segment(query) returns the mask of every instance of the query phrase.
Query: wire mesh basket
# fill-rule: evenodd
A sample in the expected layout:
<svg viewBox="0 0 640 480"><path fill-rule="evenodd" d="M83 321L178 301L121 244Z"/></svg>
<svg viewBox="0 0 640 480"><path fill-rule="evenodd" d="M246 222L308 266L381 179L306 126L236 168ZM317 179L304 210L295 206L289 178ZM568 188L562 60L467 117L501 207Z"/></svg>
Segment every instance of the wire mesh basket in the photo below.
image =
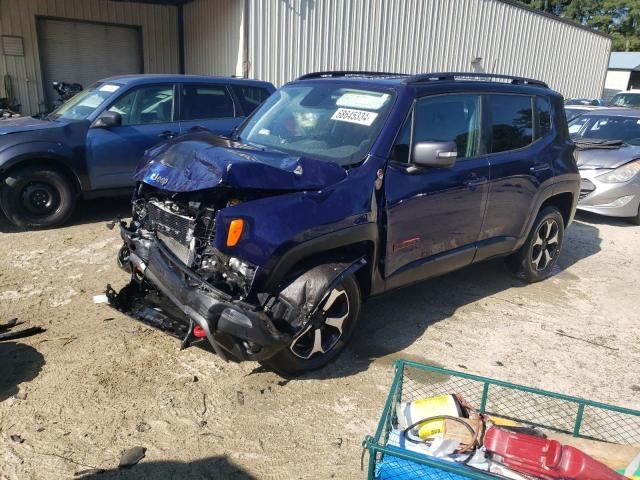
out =
<svg viewBox="0 0 640 480"><path fill-rule="evenodd" d="M461 396L468 405L482 413L514 421L524 426L590 439L640 447L640 411L605 404L483 377L398 359L395 364L395 373L392 385L375 435L366 437L362 446L369 451L368 480L399 480L418 479L423 480L494 479L498 477L482 471L395 446L389 443L393 428L397 426L397 407L399 403L413 401L441 395L454 394Z"/></svg>

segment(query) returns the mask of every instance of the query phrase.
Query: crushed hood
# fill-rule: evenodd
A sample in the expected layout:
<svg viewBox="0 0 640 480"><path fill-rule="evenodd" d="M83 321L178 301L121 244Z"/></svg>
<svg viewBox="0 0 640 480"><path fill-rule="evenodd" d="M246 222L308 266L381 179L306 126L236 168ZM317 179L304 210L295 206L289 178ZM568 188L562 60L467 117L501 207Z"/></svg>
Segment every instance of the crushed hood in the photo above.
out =
<svg viewBox="0 0 640 480"><path fill-rule="evenodd" d="M595 148L575 151L575 156L577 164L580 169L610 169L617 168L635 159L640 158L640 146L636 146L624 144L619 148L605 149Z"/></svg>
<svg viewBox="0 0 640 480"><path fill-rule="evenodd" d="M44 129L54 128L58 128L62 126L60 123L52 121L43 120L31 117L19 117L15 118L11 118L0 120L0 135L4 135L14 133Z"/></svg>
<svg viewBox="0 0 640 480"><path fill-rule="evenodd" d="M240 148L241 145L208 132L198 132L187 134L149 150L139 165L134 178L155 187L174 192L184 192L208 189L223 185L252 189L279 190L318 190L338 182L346 176L345 170L336 164L305 157L298 157L279 152Z"/></svg>

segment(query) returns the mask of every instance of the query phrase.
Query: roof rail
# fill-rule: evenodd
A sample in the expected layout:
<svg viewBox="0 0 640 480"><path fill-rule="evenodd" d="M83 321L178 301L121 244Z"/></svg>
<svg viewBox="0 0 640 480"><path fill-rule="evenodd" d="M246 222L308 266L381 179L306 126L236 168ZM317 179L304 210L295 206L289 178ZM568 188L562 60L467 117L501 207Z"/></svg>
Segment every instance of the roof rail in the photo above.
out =
<svg viewBox="0 0 640 480"><path fill-rule="evenodd" d="M362 78L371 77L386 78L409 77L409 74L384 72L364 71L320 71L306 74L299 77L295 80L305 80L322 78L353 77L364 77Z"/></svg>
<svg viewBox="0 0 640 480"><path fill-rule="evenodd" d="M549 88L545 82L538 80L523 77L506 75L470 72L444 72L440 73L435 73L419 74L410 76L403 81L405 84L424 83L435 81L454 81L459 80L466 81L473 80L502 81L506 83L525 85L531 85Z"/></svg>

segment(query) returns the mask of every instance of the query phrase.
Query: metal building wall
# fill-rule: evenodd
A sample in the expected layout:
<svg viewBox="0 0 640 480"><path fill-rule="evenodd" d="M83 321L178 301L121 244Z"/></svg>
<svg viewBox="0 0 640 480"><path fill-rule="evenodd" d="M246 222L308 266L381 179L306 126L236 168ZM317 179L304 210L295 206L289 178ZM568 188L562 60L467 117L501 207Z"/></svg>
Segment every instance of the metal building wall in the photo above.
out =
<svg viewBox="0 0 640 480"><path fill-rule="evenodd" d="M183 6L184 18L184 26L185 73L192 74L223 75L243 75L242 57L243 41L243 22L244 0L195 0Z"/></svg>
<svg viewBox="0 0 640 480"><path fill-rule="evenodd" d="M543 80L567 97L597 97L601 95L606 74L611 41L603 36L500 0L250 0L248 16L248 48L249 76L270 81L278 85L307 72L321 70L355 69L399 72L452 71L479 71L527 76ZM471 62L478 57L483 60L474 67Z"/></svg>
<svg viewBox="0 0 640 480"><path fill-rule="evenodd" d="M113 2L108 0L0 0L0 35L17 35L23 37L25 53L25 57L4 56L0 50L0 96L4 96L3 77L7 73L11 76L16 96L21 104L23 114L34 114L41 110L44 100L41 71L36 30L36 16L44 16L100 22L142 26L144 69L145 73L177 73L179 68L178 51L177 16L177 7L149 5L138 3Z"/></svg>

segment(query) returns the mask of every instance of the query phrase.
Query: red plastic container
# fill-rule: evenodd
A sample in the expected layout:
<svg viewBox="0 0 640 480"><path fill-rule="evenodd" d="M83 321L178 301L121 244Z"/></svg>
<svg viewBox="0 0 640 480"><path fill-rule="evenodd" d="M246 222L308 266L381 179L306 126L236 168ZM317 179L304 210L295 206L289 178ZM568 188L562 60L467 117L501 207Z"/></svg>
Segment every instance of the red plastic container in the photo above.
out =
<svg viewBox="0 0 640 480"><path fill-rule="evenodd" d="M569 446L564 446L554 440L549 440L531 435L513 432L491 426L486 432L484 442L486 450L496 456L498 460L515 471L547 480L563 479L570 480L627 480L626 478L576 448Z"/></svg>

